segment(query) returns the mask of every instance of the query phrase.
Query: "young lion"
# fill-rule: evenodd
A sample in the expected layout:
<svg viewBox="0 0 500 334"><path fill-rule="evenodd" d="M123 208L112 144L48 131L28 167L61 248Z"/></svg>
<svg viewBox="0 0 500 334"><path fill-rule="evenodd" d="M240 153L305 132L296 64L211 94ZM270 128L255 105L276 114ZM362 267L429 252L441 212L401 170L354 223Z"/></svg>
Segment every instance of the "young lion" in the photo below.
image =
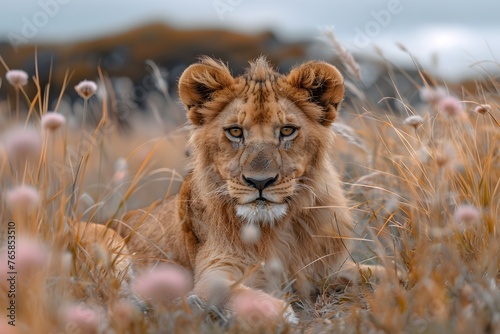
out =
<svg viewBox="0 0 500 334"><path fill-rule="evenodd" d="M273 70L264 58L256 59L243 76L233 77L224 63L204 57L200 62L187 68L179 79L179 93L192 127L190 143L192 150L190 170L176 198L166 201L150 211L138 210L127 215L125 222L130 229L122 232L131 251L145 256L134 261L145 265L162 259L172 260L194 272L194 288L190 300L199 300L239 312L238 300L248 298L265 301L270 307L268 316L283 312L290 322L297 321L291 309L283 300L269 296L273 289L268 273L279 268L280 283L285 284L295 280L292 288L304 298L310 297L326 279L339 270L348 258L349 242L346 238L351 234L352 221L338 176L330 159L334 135L330 128L344 94L343 77L335 67L324 62L312 61L292 69L288 75L282 75ZM241 236L249 231L258 234L255 241Z"/></svg>

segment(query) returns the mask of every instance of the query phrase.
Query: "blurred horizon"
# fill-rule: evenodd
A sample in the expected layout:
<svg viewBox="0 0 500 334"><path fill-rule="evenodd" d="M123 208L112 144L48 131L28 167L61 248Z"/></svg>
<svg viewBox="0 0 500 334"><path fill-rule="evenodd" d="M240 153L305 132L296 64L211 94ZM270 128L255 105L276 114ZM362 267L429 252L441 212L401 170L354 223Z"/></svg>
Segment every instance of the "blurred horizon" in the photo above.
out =
<svg viewBox="0 0 500 334"><path fill-rule="evenodd" d="M0 17L0 41L15 49L30 44L58 43L63 44L76 43L111 36L156 22L181 30L208 29L219 29L247 34L254 34L270 31L285 43L319 40L322 36L321 29L333 28L338 38L346 48L361 58L381 58L378 54L382 49L383 56L398 66L413 66L413 60L400 46L404 46L427 70L444 79L456 82L478 78L485 72L498 73L496 58L500 51L500 21L496 18L500 8L500 2L481 0L473 2L465 1L446 1L378 0L337 4L327 0L318 0L313 4L303 1L225 0L201 1L197 0L175 1L150 0L139 2L127 0L119 2L89 0L85 2L70 0L41 0L29 2L9 2L1 0L4 8ZM176 45L164 45L170 49Z"/></svg>

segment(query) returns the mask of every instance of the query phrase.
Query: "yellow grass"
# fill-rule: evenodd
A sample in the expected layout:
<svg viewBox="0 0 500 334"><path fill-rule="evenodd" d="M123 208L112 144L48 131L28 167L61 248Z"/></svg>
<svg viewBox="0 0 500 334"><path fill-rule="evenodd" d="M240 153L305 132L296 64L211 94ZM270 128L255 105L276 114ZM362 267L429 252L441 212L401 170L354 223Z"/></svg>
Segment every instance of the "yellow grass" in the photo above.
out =
<svg viewBox="0 0 500 334"><path fill-rule="evenodd" d="M298 327L270 324L260 330L269 332L408 333L476 333L500 331L500 294L498 288L500 193L500 114L495 95L498 82L491 80L492 91L479 90L474 94L454 92L465 105L465 113L458 117L450 117L440 112L435 105L421 105L418 111L425 123L415 128L404 124L406 115L397 116L386 112L376 105L355 103L345 105L338 122L345 126L337 138L334 156L356 216L356 234L352 238L360 244L353 257L363 262L384 265L390 274L385 281L358 285L331 286L327 283L315 304L297 300L294 305L302 320ZM101 116L94 126L67 125L55 132L40 129L40 118L48 111L47 92L34 79L39 94L27 98L25 117L18 122L12 117L17 107L14 102L0 106L1 130L4 135L12 127L33 127L40 135L41 145L40 152L15 159L6 149L4 138L0 159L0 185L2 201L0 224L0 278L0 333L92 333L85 325L71 320L65 312L69 309L79 309L90 323L98 321L101 333L230 332L239 332L239 325L231 322L223 324L193 313L185 304L147 308L129 293L124 276L115 270L117 254L110 254L99 245L88 251L80 245L82 230L76 227L78 221L117 222L126 210L146 206L175 192L182 178L186 149L186 131L180 130L166 135L152 118L129 116L134 128L125 135L119 133L109 114L107 99L113 99L112 91L100 102ZM21 185L30 185L38 191L40 199L34 208L14 208L6 202L7 192ZM7 250L9 221L15 223L17 250L15 299L9 297ZM454 215L465 204L479 210L479 219L466 223L458 221ZM8 307L11 300L16 301L16 327L8 326ZM492 108L482 116L471 112L478 104L489 104ZM41 257L20 250L26 245L37 246ZM122 157L127 167L116 169L113 164ZM407 106L408 115L417 111L416 106Z"/></svg>

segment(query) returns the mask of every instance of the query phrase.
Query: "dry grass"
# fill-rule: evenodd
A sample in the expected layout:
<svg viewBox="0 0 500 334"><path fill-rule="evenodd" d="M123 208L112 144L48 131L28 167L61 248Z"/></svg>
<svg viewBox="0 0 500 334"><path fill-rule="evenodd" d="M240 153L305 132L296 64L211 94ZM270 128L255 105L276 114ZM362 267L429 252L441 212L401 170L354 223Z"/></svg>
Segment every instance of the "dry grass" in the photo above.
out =
<svg viewBox="0 0 500 334"><path fill-rule="evenodd" d="M476 333L500 331L500 296L497 277L500 249L497 227L500 215L500 107L495 97L499 92L500 84L491 78L491 91L480 90L477 94L458 93L457 113L447 111L436 101L418 106L410 106L401 98L408 115L419 115L424 122L405 122L406 116L397 116L367 102L366 96L360 96L347 106L334 129L339 134L334 155L356 214L360 243L354 258L385 266L390 274L385 281L352 286L327 286L314 305L299 300L293 305L303 320L297 328L281 324L268 324L259 330L263 332L416 333ZM17 105L15 101L1 108L3 142L0 164L1 212L0 304L3 311L0 333L107 333L238 332L243 329L236 322L223 323L195 314L181 301L175 305L159 303L146 305L129 295L127 275L118 270L117 252L109 253L100 243L90 249L83 249L81 243L82 234L91 232L77 228L79 221L99 221L103 223L119 219L124 210L146 205L175 191L184 161L185 134L180 132L166 136L151 122L134 120L134 131L126 136L119 134L109 115L107 96L101 106L102 116L94 127L67 124L54 132L41 128L41 119L47 112L46 96L41 86L35 97L25 97L29 111L16 116ZM7 326L9 298L7 251L9 221L15 222L17 250L16 257L16 327ZM40 140L12 146L12 141L19 140L7 134L14 127L29 128ZM482 114L473 111L477 105L489 105ZM17 194L13 192L22 185L30 186ZM414 89L432 89L421 84Z"/></svg>

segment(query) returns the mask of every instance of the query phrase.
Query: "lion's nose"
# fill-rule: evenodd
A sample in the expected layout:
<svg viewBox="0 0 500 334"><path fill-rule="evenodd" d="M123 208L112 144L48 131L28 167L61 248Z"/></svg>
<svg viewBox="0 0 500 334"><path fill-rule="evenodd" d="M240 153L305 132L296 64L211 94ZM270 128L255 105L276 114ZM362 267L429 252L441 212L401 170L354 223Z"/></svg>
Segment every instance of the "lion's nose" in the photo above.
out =
<svg viewBox="0 0 500 334"><path fill-rule="evenodd" d="M243 175L243 179L247 184L247 185L255 188L261 192L266 188L272 185L277 181L278 177L278 175L274 176L276 177L264 178L261 179L253 177L248 178L244 176Z"/></svg>

